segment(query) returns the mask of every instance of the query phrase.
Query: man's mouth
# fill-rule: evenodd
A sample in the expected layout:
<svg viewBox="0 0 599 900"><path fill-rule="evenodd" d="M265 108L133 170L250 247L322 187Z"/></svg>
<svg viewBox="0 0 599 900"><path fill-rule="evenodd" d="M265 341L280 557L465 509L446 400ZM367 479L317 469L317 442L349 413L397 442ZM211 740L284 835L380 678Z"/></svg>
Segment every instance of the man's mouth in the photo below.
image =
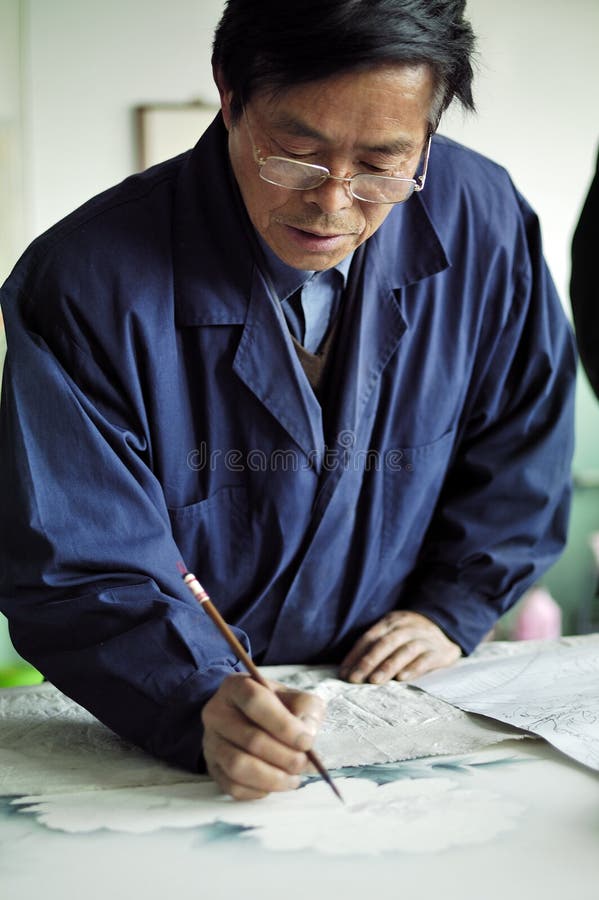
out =
<svg viewBox="0 0 599 900"><path fill-rule="evenodd" d="M347 232L343 232L335 233L331 232L327 233L315 231L311 229L301 228L296 227L298 226L288 226L294 228L306 234L319 238L335 238L342 237L346 236Z"/></svg>
<svg viewBox="0 0 599 900"><path fill-rule="evenodd" d="M320 232L293 225L286 225L282 225L293 242L307 251L320 252L332 251L338 248L348 240L348 232Z"/></svg>

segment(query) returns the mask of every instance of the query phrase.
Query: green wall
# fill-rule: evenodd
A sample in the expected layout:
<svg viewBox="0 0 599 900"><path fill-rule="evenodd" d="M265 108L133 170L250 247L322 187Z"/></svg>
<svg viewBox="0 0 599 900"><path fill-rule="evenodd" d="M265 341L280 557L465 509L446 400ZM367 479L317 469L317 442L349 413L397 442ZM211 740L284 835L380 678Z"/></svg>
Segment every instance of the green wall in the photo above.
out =
<svg viewBox="0 0 599 900"><path fill-rule="evenodd" d="M594 597L598 579L598 574L589 542L590 533L599 531L599 403L592 392L585 375L581 370L578 380L576 407L576 447L573 467L574 475L574 490L568 542L563 555L542 580L562 607L564 622L564 632L569 633L590 630L599 630L599 599Z"/></svg>

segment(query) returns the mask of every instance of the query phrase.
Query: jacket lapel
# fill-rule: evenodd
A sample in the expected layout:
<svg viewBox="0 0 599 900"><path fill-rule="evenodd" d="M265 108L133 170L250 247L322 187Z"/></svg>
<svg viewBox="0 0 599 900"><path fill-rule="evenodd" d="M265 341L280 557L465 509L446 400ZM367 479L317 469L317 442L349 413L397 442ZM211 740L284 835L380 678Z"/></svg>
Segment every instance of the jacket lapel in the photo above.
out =
<svg viewBox="0 0 599 900"><path fill-rule="evenodd" d="M305 454L314 468L319 472L324 450L324 434L321 408L311 388L294 349L284 317L276 298L269 296L268 287L261 272L255 268L247 317L232 369L270 412Z"/></svg>
<svg viewBox="0 0 599 900"><path fill-rule="evenodd" d="M324 439L321 409L298 360L280 307L256 261L250 225L227 162L226 132L219 115L188 157L182 169L178 184L173 227L174 285L177 325L184 327L243 325L242 332L232 366L234 373L269 411L307 457L315 470L319 472L324 450ZM206 171L215 177L205 178ZM202 191L202 202L197 202Z"/></svg>
<svg viewBox="0 0 599 900"><path fill-rule="evenodd" d="M327 395L327 447L334 449L334 456L342 457L344 451L360 446L359 433L361 421L380 379L409 325L402 310L402 289L447 267L448 260L437 236L422 206L415 201L413 206L396 207L389 217L389 221L356 252L344 305L344 318L336 349L336 356Z"/></svg>

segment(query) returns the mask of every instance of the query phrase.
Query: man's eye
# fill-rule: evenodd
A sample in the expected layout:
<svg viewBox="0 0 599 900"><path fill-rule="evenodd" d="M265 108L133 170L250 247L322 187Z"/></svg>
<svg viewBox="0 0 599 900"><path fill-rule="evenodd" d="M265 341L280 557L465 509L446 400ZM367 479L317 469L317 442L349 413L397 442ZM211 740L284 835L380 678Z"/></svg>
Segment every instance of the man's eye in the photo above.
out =
<svg viewBox="0 0 599 900"><path fill-rule="evenodd" d="M383 168L367 163L362 163L363 167L369 172L373 174L387 175L391 170L387 168Z"/></svg>
<svg viewBox="0 0 599 900"><path fill-rule="evenodd" d="M365 173L386 176L393 176L397 174L398 170L397 166L393 167L387 166L383 167L365 162L361 164L362 168Z"/></svg>
<svg viewBox="0 0 599 900"><path fill-rule="evenodd" d="M309 158L314 156L314 151L310 150L298 149L299 148L292 149L276 142L275 143L279 155L286 157L300 160Z"/></svg>

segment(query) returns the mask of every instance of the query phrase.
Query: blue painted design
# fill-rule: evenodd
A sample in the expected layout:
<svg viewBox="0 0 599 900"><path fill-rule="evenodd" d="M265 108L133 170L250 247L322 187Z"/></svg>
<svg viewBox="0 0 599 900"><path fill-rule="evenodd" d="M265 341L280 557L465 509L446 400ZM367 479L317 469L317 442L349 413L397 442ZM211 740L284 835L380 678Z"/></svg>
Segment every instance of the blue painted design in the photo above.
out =
<svg viewBox="0 0 599 900"><path fill-rule="evenodd" d="M465 758L441 759L437 761L428 759L424 760L419 759L335 769L330 771L331 776L351 778L366 779L380 785L403 779L428 778L437 776L441 773L471 774L478 769L495 767L527 761L527 759L519 756L511 756L487 760L469 761ZM321 776L313 775L306 778L306 783L316 780Z"/></svg>

